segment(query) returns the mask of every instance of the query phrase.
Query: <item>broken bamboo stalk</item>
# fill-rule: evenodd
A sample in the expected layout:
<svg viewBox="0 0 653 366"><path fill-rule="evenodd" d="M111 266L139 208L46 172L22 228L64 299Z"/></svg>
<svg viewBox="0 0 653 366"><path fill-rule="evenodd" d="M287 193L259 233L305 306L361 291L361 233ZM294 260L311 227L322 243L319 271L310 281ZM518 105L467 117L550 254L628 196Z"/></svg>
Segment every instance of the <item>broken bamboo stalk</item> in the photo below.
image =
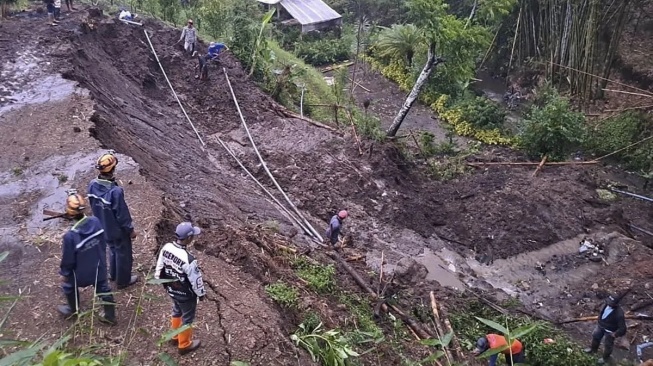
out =
<svg viewBox="0 0 653 366"><path fill-rule="evenodd" d="M610 153L597 158L592 161L598 161L608 157L616 154L629 148L649 140L653 138L653 135L631 144L623 148L614 151Z"/></svg>
<svg viewBox="0 0 653 366"><path fill-rule="evenodd" d="M443 322L447 333L452 333L453 335L451 342L453 355L454 356L454 360L458 361L463 359L464 355L461 345L456 336L450 321L448 317L444 308L440 305L440 309L439 313L442 314Z"/></svg>
<svg viewBox="0 0 653 366"><path fill-rule="evenodd" d="M65 213L50 210L46 209L43 209L42 213L45 215L52 216L59 216L64 214Z"/></svg>
<svg viewBox="0 0 653 366"><path fill-rule="evenodd" d="M347 110L348 116L349 117L353 132L358 148L359 152L359 156L363 154L361 146L361 141L357 133L354 121L352 114L350 110Z"/></svg>
<svg viewBox="0 0 653 366"><path fill-rule="evenodd" d="M321 69L320 71L323 73L324 73L335 70L336 69L344 67L348 67L354 64L354 62L353 61L349 61L344 63L335 65L331 65Z"/></svg>
<svg viewBox="0 0 653 366"><path fill-rule="evenodd" d="M371 90L367 88L360 84L360 82L356 81L355 83L351 78L347 78L350 79L348 80L354 82L354 90L356 86L357 86L366 91L367 92L371 92Z"/></svg>
<svg viewBox="0 0 653 366"><path fill-rule="evenodd" d="M537 167L533 174L533 176L534 178L541 169L546 162L547 158L547 155L544 155L540 163Z"/></svg>
<svg viewBox="0 0 653 366"><path fill-rule="evenodd" d="M630 311L637 311L647 307L653 305L653 300L644 300L646 301L641 301L632 305L630 308Z"/></svg>
<svg viewBox="0 0 653 366"><path fill-rule="evenodd" d="M275 245L276 247L285 251L287 251L291 253L295 253L298 251L294 248L292 248L281 244L275 243Z"/></svg>
<svg viewBox="0 0 653 366"><path fill-rule="evenodd" d="M391 308L413 332L421 339L426 339L431 338L431 335L425 330L413 319L409 317L395 305L384 303L381 306L381 310L388 313ZM327 254L341 265L352 277L359 286L374 298L378 300L378 296L365 280L361 277L359 273L355 270L338 254L334 252L328 253Z"/></svg>
<svg viewBox="0 0 653 366"><path fill-rule="evenodd" d="M433 290L430 293L431 306L434 317L434 320L436 331L437 338L441 340L445 335L443 326L440 317L436 301ZM451 364L451 361L453 358L448 345L442 344L443 351L448 364Z"/></svg>
<svg viewBox="0 0 653 366"><path fill-rule="evenodd" d="M380 269L379 278L379 282L377 292L377 296L381 297L381 290L383 282L383 276L384 272L383 268L384 262L384 251L382 250L381 256Z"/></svg>
<svg viewBox="0 0 653 366"><path fill-rule="evenodd" d="M358 261L364 258L365 258L365 256L360 254L346 258L346 261L349 262L353 262Z"/></svg>
<svg viewBox="0 0 653 366"><path fill-rule="evenodd" d="M559 324L566 324L578 322L593 321L597 320L599 316L589 316L585 317L582 317L564 320L558 323ZM651 316L640 314L626 314L624 319L637 320L642 320L651 321L653 320L653 316Z"/></svg>
<svg viewBox="0 0 653 366"><path fill-rule="evenodd" d="M516 166L530 166L539 165L541 162L468 162L467 165L477 167L490 165L489 166L497 165ZM599 163L595 160L590 161L584 161L562 162L545 162L544 165L589 165Z"/></svg>

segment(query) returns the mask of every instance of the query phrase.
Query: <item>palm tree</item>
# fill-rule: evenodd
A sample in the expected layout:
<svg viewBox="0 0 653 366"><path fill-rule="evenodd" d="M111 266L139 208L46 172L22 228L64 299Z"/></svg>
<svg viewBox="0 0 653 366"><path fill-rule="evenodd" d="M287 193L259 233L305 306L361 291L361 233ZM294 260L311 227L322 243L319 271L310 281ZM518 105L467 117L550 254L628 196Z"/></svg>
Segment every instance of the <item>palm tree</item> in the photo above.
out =
<svg viewBox="0 0 653 366"><path fill-rule="evenodd" d="M424 40L423 33L414 24L407 24L405 25L394 25L390 28L386 28L381 32L375 45L374 45L380 57L394 59L405 59L409 67L412 67L413 58L416 51L419 46L424 44Z"/></svg>

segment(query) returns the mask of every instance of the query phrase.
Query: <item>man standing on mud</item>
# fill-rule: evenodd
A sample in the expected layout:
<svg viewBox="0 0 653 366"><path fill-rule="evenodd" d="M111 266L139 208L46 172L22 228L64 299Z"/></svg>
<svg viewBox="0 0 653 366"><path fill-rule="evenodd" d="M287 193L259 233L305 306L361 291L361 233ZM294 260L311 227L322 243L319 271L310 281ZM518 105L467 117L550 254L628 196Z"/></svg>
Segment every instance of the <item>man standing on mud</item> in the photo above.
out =
<svg viewBox="0 0 653 366"><path fill-rule="evenodd" d="M172 280L162 284L173 301L171 324L171 329L177 329L184 325L193 325L198 299L203 301L206 295L201 272L196 258L187 251L194 238L201 233L200 227L195 227L189 222L183 222L177 226L175 232L177 241L165 244L162 248L158 256L155 272L155 279ZM177 345L179 354L183 355L198 349L202 343L198 340L192 340L193 329L189 328L172 338L172 343Z"/></svg>
<svg viewBox="0 0 653 366"><path fill-rule="evenodd" d="M115 281L118 289L123 289L138 282L138 276L132 274L133 259L132 248L132 239L136 238L137 233L134 229L129 209L125 201L123 188L118 185L115 179L115 171L118 161L112 150L98 158L96 167L99 171L98 178L91 181L87 191L94 215L99 219L103 226L106 240L110 250L109 259L109 275L111 280Z"/></svg>
<svg viewBox="0 0 653 366"><path fill-rule="evenodd" d="M66 201L66 210L63 217L74 222L72 227L63 237L62 254L60 266L60 274L62 278L62 288L67 304L58 306L57 310L67 318L79 311L79 287L95 286L95 294L102 294L100 299L104 302L103 311L100 315L101 321L112 325L116 325L115 306L111 288L107 279L106 260L106 247L103 228L99 220L95 217L88 217L83 214L87 204L84 197L71 190Z"/></svg>
<svg viewBox="0 0 653 366"><path fill-rule="evenodd" d="M326 235L332 247L338 243L339 237L340 232L343 220L345 220L348 216L348 212L342 209L338 214L333 216L330 221L329 226L326 231Z"/></svg>
<svg viewBox="0 0 653 366"><path fill-rule="evenodd" d="M604 344L603 357L598 361L601 365L609 361L614 346L615 339L625 335L627 328L625 320L625 316L623 310L619 305L620 298L616 295L609 295L606 300L598 315L598 323L592 335L592 342L590 347L585 350L586 353L593 353L597 352L602 339L605 338Z"/></svg>
<svg viewBox="0 0 653 366"><path fill-rule="evenodd" d="M189 53L194 57L196 53L195 49L195 45L197 37L196 34L196 30L193 26L193 20L189 18L187 26L183 28L179 41L177 43L184 41L184 47L185 51Z"/></svg>

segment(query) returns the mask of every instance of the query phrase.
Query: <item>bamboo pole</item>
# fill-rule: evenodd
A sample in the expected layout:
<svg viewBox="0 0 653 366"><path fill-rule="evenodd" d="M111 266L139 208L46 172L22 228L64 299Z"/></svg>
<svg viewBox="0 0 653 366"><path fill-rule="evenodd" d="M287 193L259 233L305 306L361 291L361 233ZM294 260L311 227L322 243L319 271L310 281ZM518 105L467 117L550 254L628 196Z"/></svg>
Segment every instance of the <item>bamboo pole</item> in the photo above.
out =
<svg viewBox="0 0 653 366"><path fill-rule="evenodd" d="M547 155L544 155L544 156L534 172L533 171L533 176L534 178L541 169L546 162L547 158Z"/></svg>
<svg viewBox="0 0 653 366"><path fill-rule="evenodd" d="M514 53L517 38L516 34L517 35L519 30L521 19L522 12L522 8L520 6L515 32L515 37L514 37L512 46L510 59L509 62L508 72L510 72Z"/></svg>
<svg viewBox="0 0 653 366"><path fill-rule="evenodd" d="M518 166L537 166L542 162L478 162L474 163L470 162L466 165L473 166L491 166L495 165ZM557 165L555 166L562 165L586 165L597 164L599 161L594 160L592 161L584 161L562 162L545 162L544 165Z"/></svg>
<svg viewBox="0 0 653 366"><path fill-rule="evenodd" d="M433 290L430 293L431 306L434 317L434 321L436 330L436 335L440 340L440 342L445 335L444 328L442 324L436 301ZM442 347L448 364L450 365L453 358L450 350L448 346L443 344Z"/></svg>

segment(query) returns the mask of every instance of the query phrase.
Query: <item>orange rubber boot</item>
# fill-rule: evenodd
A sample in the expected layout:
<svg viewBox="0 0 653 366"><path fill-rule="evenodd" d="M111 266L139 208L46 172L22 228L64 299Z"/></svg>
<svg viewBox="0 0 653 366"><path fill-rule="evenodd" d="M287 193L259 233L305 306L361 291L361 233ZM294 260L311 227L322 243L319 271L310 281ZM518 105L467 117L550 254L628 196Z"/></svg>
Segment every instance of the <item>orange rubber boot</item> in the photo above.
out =
<svg viewBox="0 0 653 366"><path fill-rule="evenodd" d="M182 318L180 317L171 317L171 329L174 330L180 328L182 324ZM178 344L178 335L175 335L170 341L171 345L177 346Z"/></svg>
<svg viewBox="0 0 653 366"><path fill-rule="evenodd" d="M180 355L184 355L189 353L199 348L202 343L198 340L192 340L193 329L189 328L179 334L178 341L179 339L178 347L178 351Z"/></svg>

